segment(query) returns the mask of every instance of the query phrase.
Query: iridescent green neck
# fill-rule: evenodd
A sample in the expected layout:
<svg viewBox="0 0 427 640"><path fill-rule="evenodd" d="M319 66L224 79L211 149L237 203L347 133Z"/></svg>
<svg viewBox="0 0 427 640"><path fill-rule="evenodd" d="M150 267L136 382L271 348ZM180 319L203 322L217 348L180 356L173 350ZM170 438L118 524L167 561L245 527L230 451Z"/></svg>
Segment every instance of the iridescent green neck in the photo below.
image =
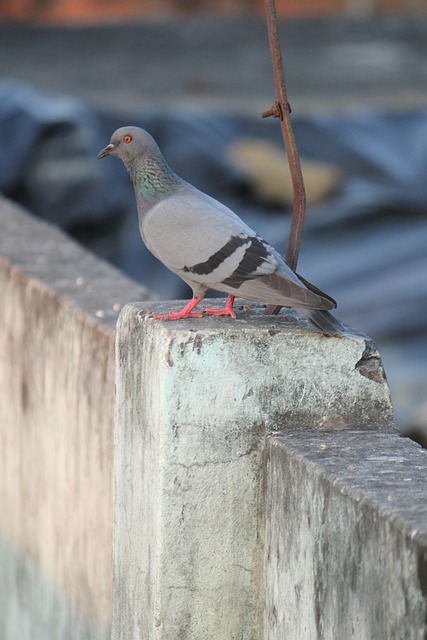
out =
<svg viewBox="0 0 427 640"><path fill-rule="evenodd" d="M155 200L172 195L182 186L182 181L172 170L161 155L157 156L150 155L144 158L139 158L128 165L127 168L133 182L137 198L147 201Z"/></svg>

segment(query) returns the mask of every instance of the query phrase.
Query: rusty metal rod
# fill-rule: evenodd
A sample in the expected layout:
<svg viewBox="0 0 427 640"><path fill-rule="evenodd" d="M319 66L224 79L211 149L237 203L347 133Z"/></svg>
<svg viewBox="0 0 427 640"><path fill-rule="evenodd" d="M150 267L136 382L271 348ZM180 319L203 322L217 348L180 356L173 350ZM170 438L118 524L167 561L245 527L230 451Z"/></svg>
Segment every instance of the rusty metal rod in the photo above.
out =
<svg viewBox="0 0 427 640"><path fill-rule="evenodd" d="M266 15L276 97L275 105L269 110L263 113L262 117L274 116L280 118L280 124L289 165L294 195L293 210L287 247L285 257L285 261L292 270L296 271L304 222L306 199L303 177L298 153L290 116L291 111L287 96L278 29L275 0L266 0ZM282 306L269 305L266 309L265 314L277 314Z"/></svg>

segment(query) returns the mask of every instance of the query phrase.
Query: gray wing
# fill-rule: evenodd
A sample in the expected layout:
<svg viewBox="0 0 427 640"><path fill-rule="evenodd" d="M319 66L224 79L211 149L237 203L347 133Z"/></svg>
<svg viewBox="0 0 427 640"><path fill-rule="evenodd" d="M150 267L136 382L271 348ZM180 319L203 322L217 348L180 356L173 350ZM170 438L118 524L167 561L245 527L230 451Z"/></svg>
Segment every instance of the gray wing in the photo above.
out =
<svg viewBox="0 0 427 640"><path fill-rule="evenodd" d="M284 306L310 309L329 310L336 307L336 303L328 295L321 293L319 289L312 290L308 289L302 282L294 279L294 274L287 266L285 270L282 266L276 273L243 282L241 285L232 287L228 286L224 286L219 290L254 301Z"/></svg>

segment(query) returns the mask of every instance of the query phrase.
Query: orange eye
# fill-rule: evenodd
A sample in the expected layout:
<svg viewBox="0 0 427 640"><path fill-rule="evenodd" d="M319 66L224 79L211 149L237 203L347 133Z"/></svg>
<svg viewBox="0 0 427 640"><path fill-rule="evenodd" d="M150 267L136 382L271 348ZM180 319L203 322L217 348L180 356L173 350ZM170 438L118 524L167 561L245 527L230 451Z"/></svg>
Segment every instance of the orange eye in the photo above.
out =
<svg viewBox="0 0 427 640"><path fill-rule="evenodd" d="M132 141L132 137L130 135L126 135L123 137L123 141L126 143L130 143Z"/></svg>

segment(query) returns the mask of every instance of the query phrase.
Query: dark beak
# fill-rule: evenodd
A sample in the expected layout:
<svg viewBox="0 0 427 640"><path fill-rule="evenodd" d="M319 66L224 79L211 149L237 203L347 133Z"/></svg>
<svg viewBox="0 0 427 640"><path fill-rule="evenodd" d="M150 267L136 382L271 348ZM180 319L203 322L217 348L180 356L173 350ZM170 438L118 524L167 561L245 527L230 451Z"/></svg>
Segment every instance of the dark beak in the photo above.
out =
<svg viewBox="0 0 427 640"><path fill-rule="evenodd" d="M111 153L115 147L115 145L111 143L110 144L100 151L98 155L98 159L100 159L106 156L111 154Z"/></svg>

